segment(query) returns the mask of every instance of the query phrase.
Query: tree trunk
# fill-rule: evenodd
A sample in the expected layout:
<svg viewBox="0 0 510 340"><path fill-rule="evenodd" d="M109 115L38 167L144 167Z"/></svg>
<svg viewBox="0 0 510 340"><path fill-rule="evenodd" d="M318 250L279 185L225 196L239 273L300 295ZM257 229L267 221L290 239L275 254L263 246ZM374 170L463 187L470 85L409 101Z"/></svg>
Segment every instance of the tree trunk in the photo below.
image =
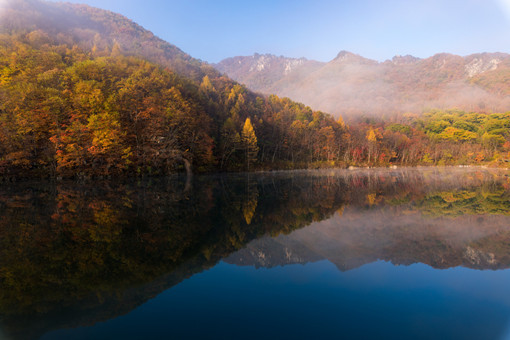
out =
<svg viewBox="0 0 510 340"><path fill-rule="evenodd" d="M192 169L190 161L184 158L182 158L186 171L187 177L190 178L191 178L192 174Z"/></svg>

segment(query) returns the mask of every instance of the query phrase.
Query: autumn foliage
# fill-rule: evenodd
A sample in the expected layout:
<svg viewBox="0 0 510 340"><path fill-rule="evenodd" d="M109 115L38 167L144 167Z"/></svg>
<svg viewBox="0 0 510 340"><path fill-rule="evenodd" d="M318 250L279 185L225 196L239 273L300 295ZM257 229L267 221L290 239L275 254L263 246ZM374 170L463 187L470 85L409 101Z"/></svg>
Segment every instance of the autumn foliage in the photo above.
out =
<svg viewBox="0 0 510 340"><path fill-rule="evenodd" d="M510 157L509 114L489 114L458 111L435 111L420 115L394 116L391 121L379 121L373 118L361 118L347 122L285 98L258 95L162 40L120 15L84 6L50 3L33 0L8 1L0 21L0 177L90 177L132 175L162 175L177 171L230 171L286 168L309 168L340 166L376 166L392 164L459 164L502 163ZM46 12L63 16L59 23L42 20Z"/></svg>

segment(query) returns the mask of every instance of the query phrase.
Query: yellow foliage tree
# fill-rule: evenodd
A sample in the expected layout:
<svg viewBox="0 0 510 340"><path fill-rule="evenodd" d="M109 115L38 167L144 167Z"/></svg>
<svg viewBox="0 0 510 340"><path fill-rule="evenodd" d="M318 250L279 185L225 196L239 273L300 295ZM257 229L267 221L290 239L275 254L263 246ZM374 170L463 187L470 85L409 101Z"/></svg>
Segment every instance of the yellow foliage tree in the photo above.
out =
<svg viewBox="0 0 510 340"><path fill-rule="evenodd" d="M342 128L345 128L345 123L342 116L339 116L337 122Z"/></svg>
<svg viewBox="0 0 510 340"><path fill-rule="evenodd" d="M215 92L214 91L214 87L211 82L209 77L207 75L205 76L204 76L201 84L200 85L200 90L205 93Z"/></svg>
<svg viewBox="0 0 510 340"><path fill-rule="evenodd" d="M374 149L376 148L377 138L377 137L376 133L374 129L370 128L366 135L366 138L369 143L368 150L368 161L370 164L372 154L374 153Z"/></svg>
<svg viewBox="0 0 510 340"><path fill-rule="evenodd" d="M366 136L367 141L371 142L375 142L377 141L377 137L375 133L374 129L371 128L367 133Z"/></svg>
<svg viewBox="0 0 510 340"><path fill-rule="evenodd" d="M245 152L247 170L250 171L250 164L254 164L257 160L257 155L259 150L257 138L253 127L250 118L247 118L244 125L241 136L241 139Z"/></svg>

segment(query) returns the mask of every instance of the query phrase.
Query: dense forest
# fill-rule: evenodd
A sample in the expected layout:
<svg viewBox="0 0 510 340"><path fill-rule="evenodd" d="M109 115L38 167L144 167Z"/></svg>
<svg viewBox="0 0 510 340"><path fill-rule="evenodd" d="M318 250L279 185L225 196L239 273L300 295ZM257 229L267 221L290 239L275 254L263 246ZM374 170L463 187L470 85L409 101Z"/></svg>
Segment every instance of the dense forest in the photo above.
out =
<svg viewBox="0 0 510 340"><path fill-rule="evenodd" d="M86 177L120 175L159 175L177 171L230 171L267 169L363 166L379 166L404 163L409 165L503 163L510 150L510 114L467 113L455 110L394 117L386 121L360 118L347 124L341 119L310 108L286 98L259 95L216 71L210 66L191 57L120 15L82 5L48 3L36 0L6 1L3 7L0 28L0 177L5 178L33 176L42 177Z"/></svg>
<svg viewBox="0 0 510 340"><path fill-rule="evenodd" d="M330 116L286 99L259 96L168 44L161 41L120 15L87 7L31 1L12 2L2 23L0 54L0 141L0 173L5 174L28 174L46 176L86 176L128 173L145 174L164 174L185 167L197 170L250 170L287 161L322 161L339 154L345 129ZM43 21L38 23L36 15L50 9L64 17L68 12L80 18L73 20L90 30L84 33L81 26L65 30ZM144 46L132 46L122 41L131 41L125 35L139 40ZM288 135L291 126L298 128L304 138ZM59 25L72 25L65 21Z"/></svg>

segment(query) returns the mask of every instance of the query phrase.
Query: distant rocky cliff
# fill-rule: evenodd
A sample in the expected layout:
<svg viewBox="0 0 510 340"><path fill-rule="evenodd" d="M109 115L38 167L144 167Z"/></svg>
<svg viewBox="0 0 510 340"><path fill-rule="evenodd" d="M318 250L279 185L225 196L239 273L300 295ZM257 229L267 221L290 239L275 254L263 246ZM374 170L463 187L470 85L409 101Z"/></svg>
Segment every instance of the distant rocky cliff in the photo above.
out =
<svg viewBox="0 0 510 340"><path fill-rule="evenodd" d="M489 112L503 112L510 109L510 55L502 53L485 53L469 55L464 57L443 53L424 59L408 56L396 56L390 60L379 62L342 50L334 59L326 63L302 58L298 59L256 54L252 56L228 58L215 65L217 69L256 91L269 94L273 93L303 102L313 108L344 115L401 113L410 112L418 113L433 108L443 109L458 108L468 111Z"/></svg>

